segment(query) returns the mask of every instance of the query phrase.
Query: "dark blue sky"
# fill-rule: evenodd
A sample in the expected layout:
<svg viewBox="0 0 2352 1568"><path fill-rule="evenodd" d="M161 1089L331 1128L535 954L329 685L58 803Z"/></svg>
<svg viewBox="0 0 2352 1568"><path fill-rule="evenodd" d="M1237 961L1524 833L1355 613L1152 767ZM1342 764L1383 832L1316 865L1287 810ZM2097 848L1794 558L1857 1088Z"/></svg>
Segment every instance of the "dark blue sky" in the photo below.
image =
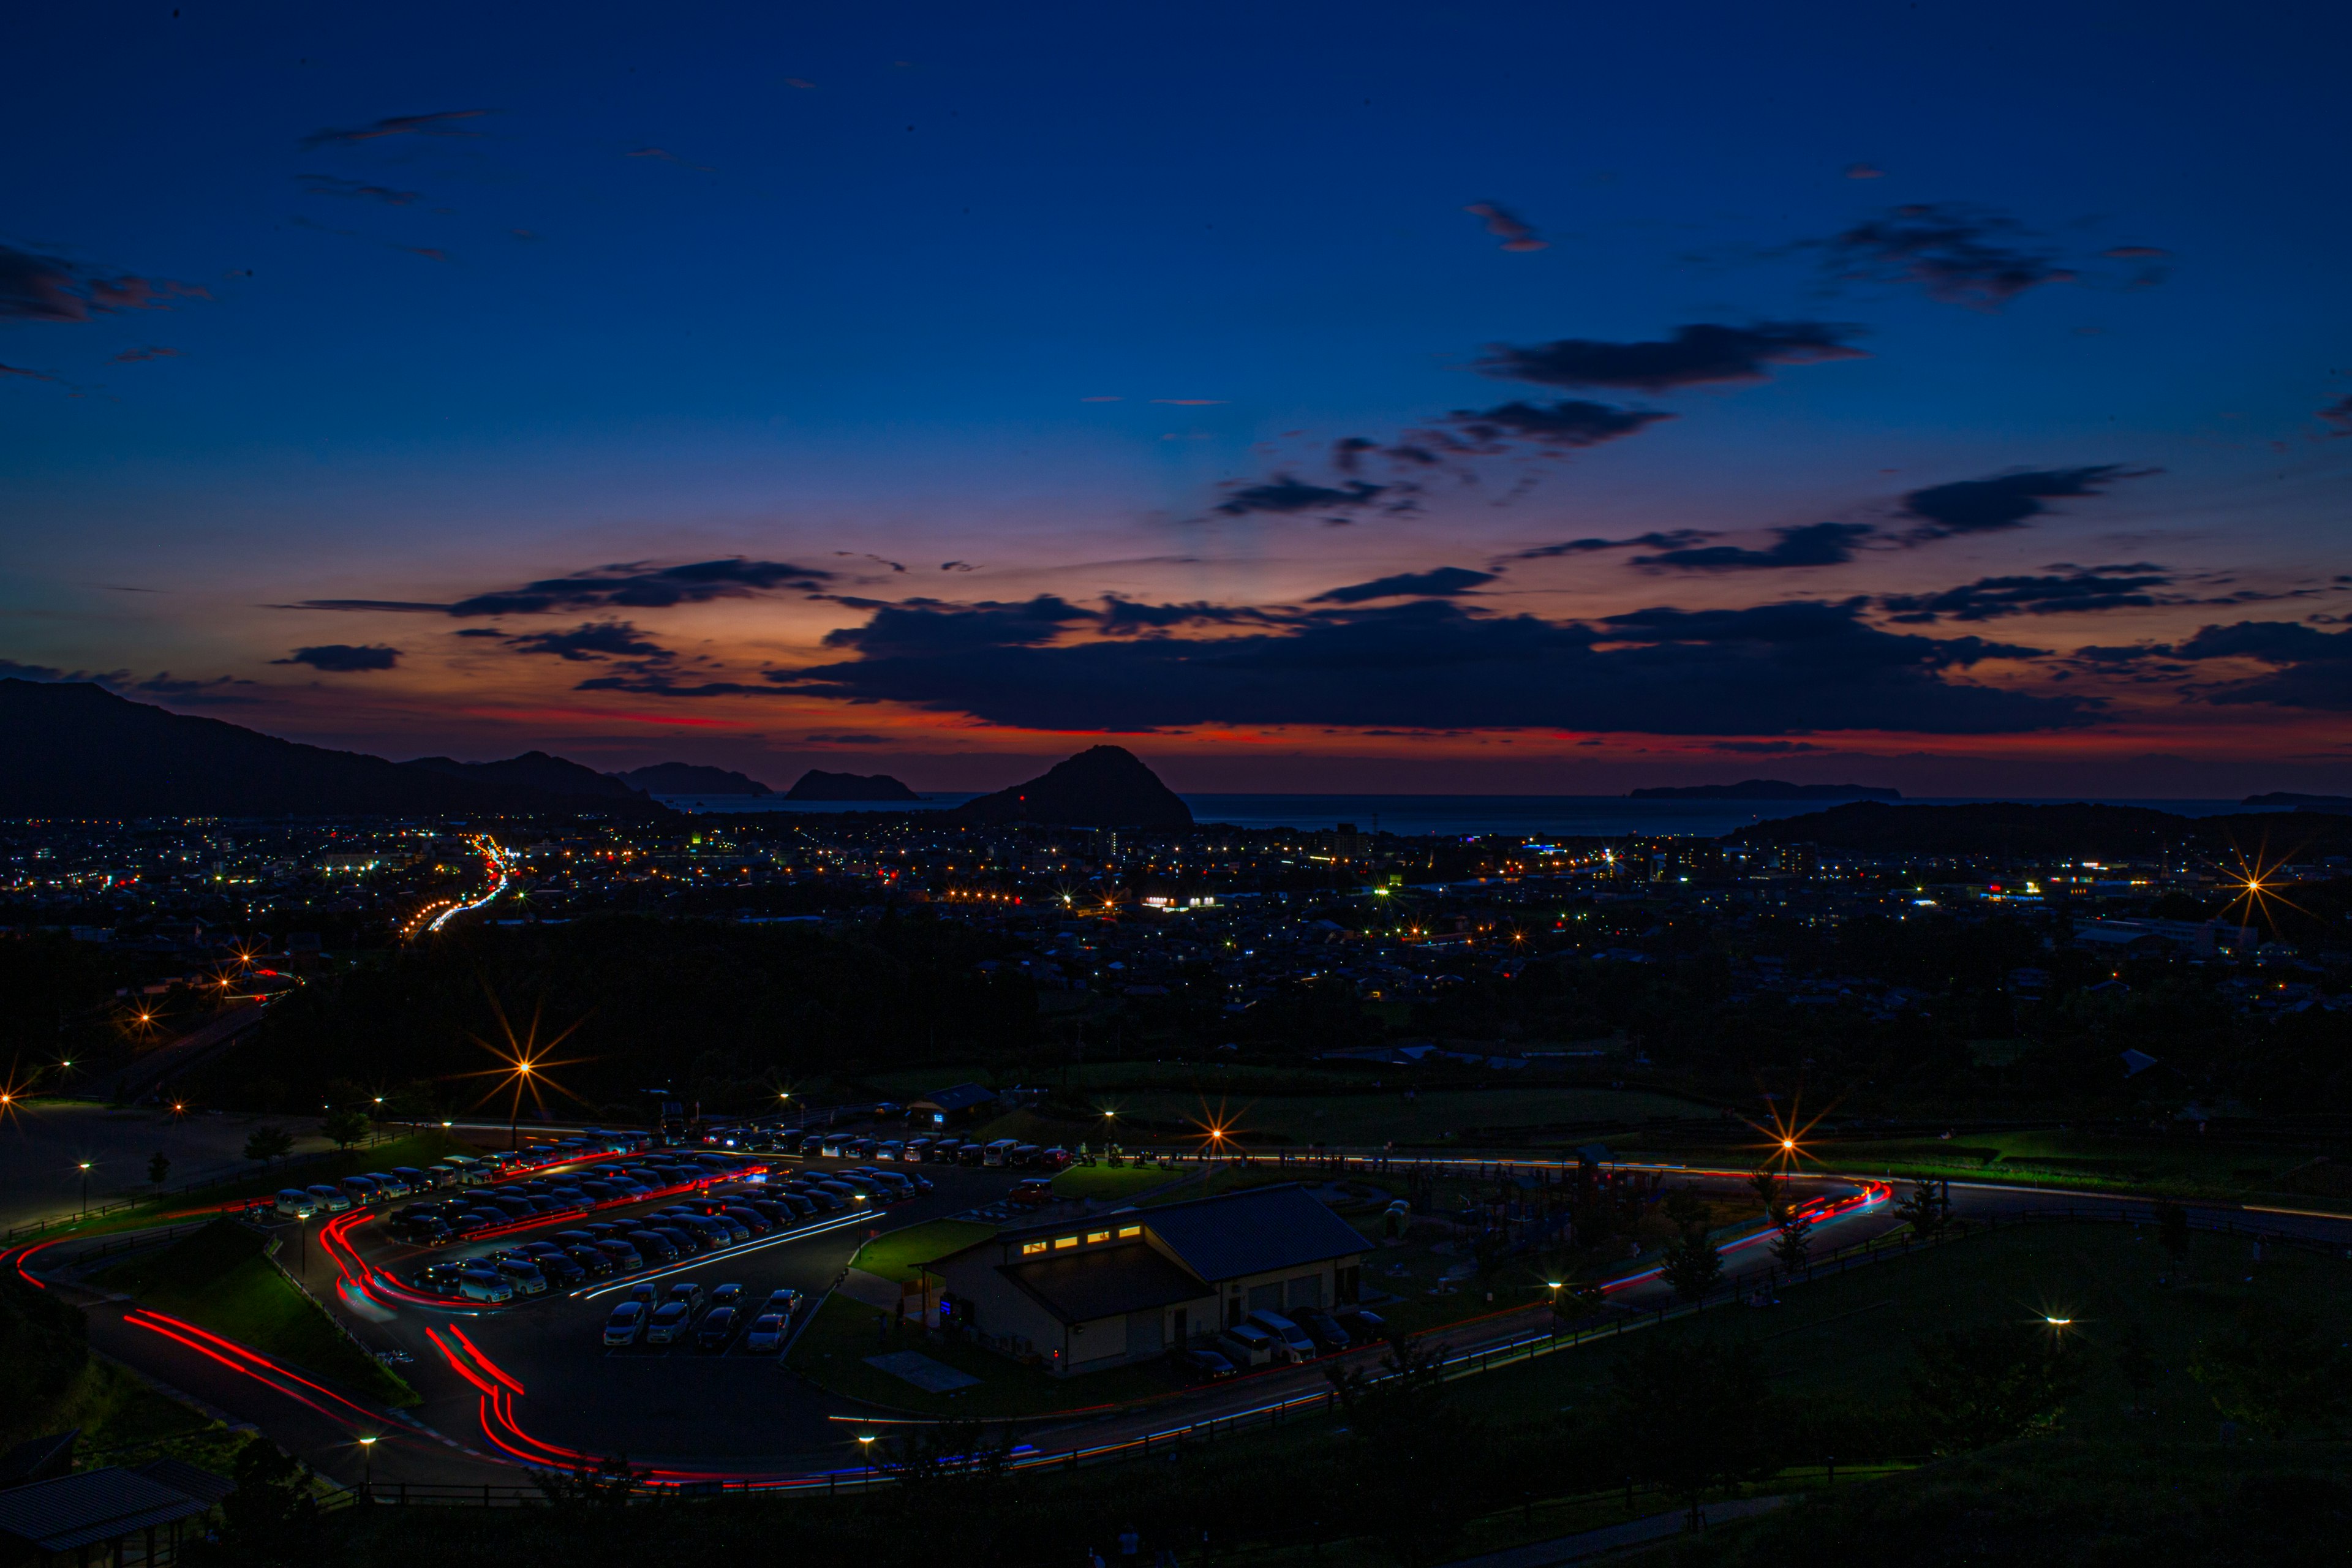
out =
<svg viewBox="0 0 2352 1568"><path fill-rule="evenodd" d="M2336 648L2352 395L2336 8L2128 6L1243 7L404 7L357 16L198 5L20 17L0 231L2 656L288 734L387 751L504 754L539 743L612 764L677 752L781 772L827 753L976 785L1084 731L1128 731L1181 783L1566 788L1722 772L1770 747L1781 772L1901 773L1905 786L2186 793L2340 777L2352 656ZM625 565L527 602L483 596Z"/></svg>

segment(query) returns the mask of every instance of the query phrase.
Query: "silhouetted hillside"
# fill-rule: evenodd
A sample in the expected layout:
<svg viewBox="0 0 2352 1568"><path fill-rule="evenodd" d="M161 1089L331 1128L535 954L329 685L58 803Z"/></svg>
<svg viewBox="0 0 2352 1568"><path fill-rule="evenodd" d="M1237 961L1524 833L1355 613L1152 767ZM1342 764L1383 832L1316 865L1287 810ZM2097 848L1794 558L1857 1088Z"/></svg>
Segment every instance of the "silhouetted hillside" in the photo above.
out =
<svg viewBox="0 0 2352 1568"><path fill-rule="evenodd" d="M445 757L420 758L404 765L496 785L543 791L552 795L620 800L643 800L643 794L625 781L536 749L509 759L470 764Z"/></svg>
<svg viewBox="0 0 2352 1568"><path fill-rule="evenodd" d="M1146 764L1122 747L1097 746L1060 763L1041 777L966 803L952 813L964 820L985 822L1028 822L1084 826L1129 826L1164 830L1184 830L1194 825L1191 810Z"/></svg>
<svg viewBox="0 0 2352 1568"><path fill-rule="evenodd" d="M1634 788L1627 794L1630 799L1677 799L1788 801L1809 800L1869 800L1894 802L1903 798L1897 789L1853 784L1801 784L1777 780L1750 779L1735 784Z"/></svg>
<svg viewBox="0 0 2352 1568"><path fill-rule="evenodd" d="M609 775L649 795L732 795L765 796L774 793L769 786L743 773L713 766L667 762Z"/></svg>
<svg viewBox="0 0 2352 1568"><path fill-rule="evenodd" d="M890 774L863 775L811 769L799 779L784 797L791 802L919 802L922 797Z"/></svg>
<svg viewBox="0 0 2352 1568"><path fill-rule="evenodd" d="M182 715L126 700L89 683L42 683L0 679L0 816L82 818L201 816L229 816L575 813L588 802L507 783L445 774L374 757L291 742L219 721ZM656 803L634 797L596 803L604 809L658 813Z"/></svg>

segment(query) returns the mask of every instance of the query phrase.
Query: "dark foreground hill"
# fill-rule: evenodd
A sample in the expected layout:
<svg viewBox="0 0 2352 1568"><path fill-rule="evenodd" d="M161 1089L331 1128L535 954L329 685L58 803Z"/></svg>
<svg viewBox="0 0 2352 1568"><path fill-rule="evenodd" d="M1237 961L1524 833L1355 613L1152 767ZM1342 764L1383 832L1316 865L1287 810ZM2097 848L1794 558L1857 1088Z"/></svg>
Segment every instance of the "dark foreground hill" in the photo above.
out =
<svg viewBox="0 0 2352 1568"><path fill-rule="evenodd" d="M1726 836L1727 842L1754 845L1807 844L1859 854L2116 858L2156 856L2168 848L2242 856L2263 864L2347 851L2352 845L2352 818L2310 812L2236 814L2196 818L2149 808L2082 804L2037 805L1993 803L1946 805L1896 805L1862 802L1744 827Z"/></svg>
<svg viewBox="0 0 2352 1568"><path fill-rule="evenodd" d="M918 802L923 798L892 775L861 775L809 769L792 787L784 798L793 802Z"/></svg>
<svg viewBox="0 0 2352 1568"><path fill-rule="evenodd" d="M119 697L93 684L34 682L0 679L0 816L91 818L204 816L239 816L575 813L586 807L631 814L657 813L665 809L639 796L591 801L494 779L450 775L373 756L290 742L220 721L180 715Z"/></svg>
<svg viewBox="0 0 2352 1568"><path fill-rule="evenodd" d="M1097 827L1126 826L1178 832L1194 826L1191 810L1146 764L1122 747L1097 746L1060 763L1039 778L970 801L951 814L961 820L992 823L1021 822Z"/></svg>

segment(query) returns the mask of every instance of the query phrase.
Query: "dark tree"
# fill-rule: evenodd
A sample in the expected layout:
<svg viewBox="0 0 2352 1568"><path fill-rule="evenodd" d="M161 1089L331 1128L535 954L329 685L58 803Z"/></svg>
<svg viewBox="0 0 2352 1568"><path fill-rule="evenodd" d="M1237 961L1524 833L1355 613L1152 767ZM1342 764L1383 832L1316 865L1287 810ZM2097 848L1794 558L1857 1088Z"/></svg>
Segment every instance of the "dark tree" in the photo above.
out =
<svg viewBox="0 0 2352 1568"><path fill-rule="evenodd" d="M339 1109L329 1113L322 1121L321 1129L324 1135L341 1148L346 1149L368 1137L373 1125L369 1117L363 1112L355 1109Z"/></svg>
<svg viewBox="0 0 2352 1568"><path fill-rule="evenodd" d="M2342 1428L2352 1395L2352 1364L2336 1336L2322 1334L2314 1318L2260 1300L2247 1304L2232 1329L2201 1341L2189 1371L2205 1387L2221 1414L2278 1438L2314 1427L2333 1436Z"/></svg>
<svg viewBox="0 0 2352 1568"><path fill-rule="evenodd" d="M1912 1380L1912 1400L1939 1454L1961 1453L2052 1426L2064 1401L2080 1388L2083 1376L2080 1352L2063 1331L2031 1323L2004 1323L1971 1330L1951 1330L1914 1344L1920 1364Z"/></svg>
<svg viewBox="0 0 2352 1568"><path fill-rule="evenodd" d="M1683 1302L1695 1304L1703 1300L1721 1281L1724 1271L1722 1257L1703 1229L1688 1228L1667 1248L1660 1273Z"/></svg>
<svg viewBox="0 0 2352 1568"><path fill-rule="evenodd" d="M1760 1361L1753 1344L1727 1344L1689 1336L1662 1333L1644 1336L1645 1344L1617 1368L1613 1429L1632 1479L1659 1487L1688 1509L1693 1527L1707 1494L1771 1475L1780 1465L1780 1424L1775 1420Z"/></svg>
<svg viewBox="0 0 2352 1568"><path fill-rule="evenodd" d="M1921 1181L1914 1184L1909 1194L1897 1202L1895 1212L1919 1236L1931 1237L1940 1233L1949 1221L1949 1200L1934 1182Z"/></svg>
<svg viewBox="0 0 2352 1568"><path fill-rule="evenodd" d="M244 1158L269 1164L290 1152L294 1142L291 1136L281 1128L265 1125L256 1128L247 1140L244 1149Z"/></svg>
<svg viewBox="0 0 2352 1568"><path fill-rule="evenodd" d="M217 1543L208 1543L205 1552L190 1553L191 1560L257 1568L313 1563L317 1561L318 1510L307 1468L267 1439L257 1436L249 1438L235 1456L233 1472L236 1487L221 1503L222 1524Z"/></svg>
<svg viewBox="0 0 2352 1568"><path fill-rule="evenodd" d="M1778 1226L1778 1236L1772 1247L1773 1255L1783 1269L1792 1277L1803 1271L1809 1260L1811 1221L1793 1213L1782 1216Z"/></svg>
<svg viewBox="0 0 2352 1568"><path fill-rule="evenodd" d="M148 1164L148 1181L152 1185L161 1186L167 1178L172 1163L167 1154L158 1150L152 1157Z"/></svg>
<svg viewBox="0 0 2352 1568"><path fill-rule="evenodd" d="M1381 1550L1409 1568L1444 1560L1469 1522L1497 1499L1498 1472L1485 1461L1489 1447L1486 1425L1471 1419L1448 1399L1443 1366L1450 1347L1401 1336L1392 1338L1378 1373L1358 1366L1329 1365L1325 1372L1346 1415L1352 1455L1345 1471L1351 1479L1346 1511Z"/></svg>

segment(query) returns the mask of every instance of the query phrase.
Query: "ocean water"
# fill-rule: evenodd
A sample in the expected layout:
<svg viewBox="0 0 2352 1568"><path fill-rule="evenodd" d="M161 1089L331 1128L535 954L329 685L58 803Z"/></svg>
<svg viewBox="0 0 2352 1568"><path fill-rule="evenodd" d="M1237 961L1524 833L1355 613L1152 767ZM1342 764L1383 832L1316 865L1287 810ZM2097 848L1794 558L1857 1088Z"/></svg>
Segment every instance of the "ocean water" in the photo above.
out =
<svg viewBox="0 0 2352 1568"><path fill-rule="evenodd" d="M1197 820L1250 828L1329 829L1340 823L1407 836L1506 834L1530 837L1720 836L1759 821L1780 819L1822 809L1834 802L1798 801L1631 800L1619 796L1381 795L1183 794ZM919 803L786 803L779 797L666 795L658 798L680 811L718 814L779 813L816 815L869 811L942 811L972 798L978 792L934 792ZM2195 817L2258 809L2228 799L2129 799L2097 797L2095 804L2139 806ZM2001 796L1908 800L1904 805L1978 804ZM2063 804L2084 797L2066 797L2028 804Z"/></svg>

